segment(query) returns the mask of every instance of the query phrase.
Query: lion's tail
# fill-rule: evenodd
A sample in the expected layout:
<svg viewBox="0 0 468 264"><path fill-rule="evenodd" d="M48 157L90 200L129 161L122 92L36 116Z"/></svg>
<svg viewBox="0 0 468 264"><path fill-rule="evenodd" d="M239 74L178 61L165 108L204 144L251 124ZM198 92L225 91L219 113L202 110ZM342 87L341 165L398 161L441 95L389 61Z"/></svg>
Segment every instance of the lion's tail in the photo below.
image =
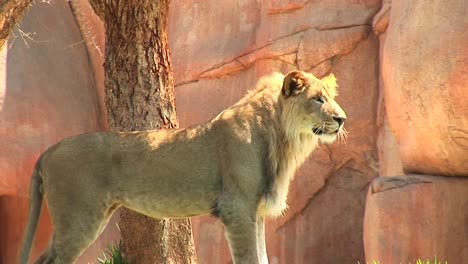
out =
<svg viewBox="0 0 468 264"><path fill-rule="evenodd" d="M23 243L20 255L20 264L26 264L28 263L33 241L33 240L39 219L42 204L43 196L41 189L42 183L42 179L40 175L40 168L41 158L36 163L31 179L30 188L30 200L29 213L28 220L23 238Z"/></svg>

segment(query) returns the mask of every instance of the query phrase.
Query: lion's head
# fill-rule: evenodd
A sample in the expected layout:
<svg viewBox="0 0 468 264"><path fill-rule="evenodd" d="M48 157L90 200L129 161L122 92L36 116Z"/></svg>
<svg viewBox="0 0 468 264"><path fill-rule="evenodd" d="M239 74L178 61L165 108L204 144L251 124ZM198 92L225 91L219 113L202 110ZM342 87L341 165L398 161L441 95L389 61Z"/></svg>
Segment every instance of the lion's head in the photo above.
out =
<svg viewBox="0 0 468 264"><path fill-rule="evenodd" d="M300 71L290 71L284 78L281 92L284 102L285 113L282 120L289 126L290 132L296 135L308 134L317 136L321 142L330 143L340 136L345 136L346 131L344 130L343 125L347 115L335 100L337 84L333 73L322 79L318 79L312 74Z"/></svg>

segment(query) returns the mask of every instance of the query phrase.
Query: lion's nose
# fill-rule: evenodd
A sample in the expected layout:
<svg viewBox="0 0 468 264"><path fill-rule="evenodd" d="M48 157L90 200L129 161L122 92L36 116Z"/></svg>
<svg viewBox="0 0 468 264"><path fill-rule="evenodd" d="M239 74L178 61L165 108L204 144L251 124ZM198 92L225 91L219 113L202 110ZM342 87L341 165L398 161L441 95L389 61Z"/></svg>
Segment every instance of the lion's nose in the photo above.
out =
<svg viewBox="0 0 468 264"><path fill-rule="evenodd" d="M345 117L334 116L333 119L340 125L342 125L346 119Z"/></svg>

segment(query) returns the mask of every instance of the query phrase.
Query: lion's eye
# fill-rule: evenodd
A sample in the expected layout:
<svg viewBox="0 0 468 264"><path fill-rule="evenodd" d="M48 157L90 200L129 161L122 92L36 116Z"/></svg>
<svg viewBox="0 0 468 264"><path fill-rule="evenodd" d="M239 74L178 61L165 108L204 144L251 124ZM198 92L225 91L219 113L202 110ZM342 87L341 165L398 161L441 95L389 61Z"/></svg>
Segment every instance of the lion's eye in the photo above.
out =
<svg viewBox="0 0 468 264"><path fill-rule="evenodd" d="M317 96L312 99L318 103L323 104L324 102L324 100L322 96Z"/></svg>

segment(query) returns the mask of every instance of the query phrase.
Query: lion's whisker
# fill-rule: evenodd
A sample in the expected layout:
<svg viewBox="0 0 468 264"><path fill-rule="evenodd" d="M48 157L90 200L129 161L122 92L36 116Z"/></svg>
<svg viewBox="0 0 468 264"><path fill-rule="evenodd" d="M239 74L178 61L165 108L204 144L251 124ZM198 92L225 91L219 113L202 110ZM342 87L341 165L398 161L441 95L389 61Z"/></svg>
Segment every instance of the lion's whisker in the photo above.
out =
<svg viewBox="0 0 468 264"><path fill-rule="evenodd" d="M342 127L339 132L337 136L338 136L338 139L340 143L346 143L348 138L348 130L347 132L346 128Z"/></svg>

